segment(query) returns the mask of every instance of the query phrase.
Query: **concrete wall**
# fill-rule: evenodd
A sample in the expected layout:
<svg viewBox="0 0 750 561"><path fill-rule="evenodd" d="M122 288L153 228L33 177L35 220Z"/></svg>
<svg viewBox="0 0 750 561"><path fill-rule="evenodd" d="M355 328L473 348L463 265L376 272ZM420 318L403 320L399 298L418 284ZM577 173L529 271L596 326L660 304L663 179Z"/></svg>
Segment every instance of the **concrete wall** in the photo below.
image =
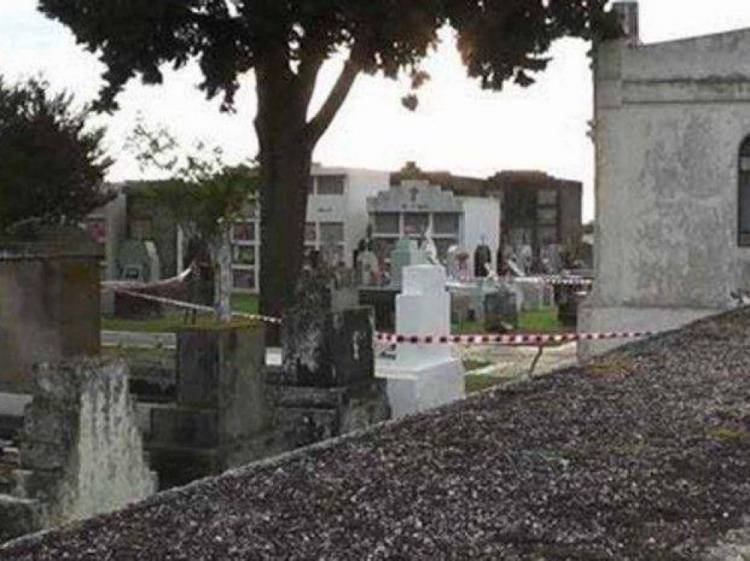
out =
<svg viewBox="0 0 750 561"><path fill-rule="evenodd" d="M361 239L365 237L369 219L369 215L367 211L367 201L368 197L376 196L378 192L388 189L390 184L390 172L354 169L350 173L347 188L347 219L345 225L345 231L347 243L346 250L346 262L348 266L355 266L352 261L353 253Z"/></svg>
<svg viewBox="0 0 750 561"><path fill-rule="evenodd" d="M265 352L264 333L261 328L249 327L206 330L196 329L183 331L178 334L177 389L175 402L146 408L148 418L146 423L147 447L154 467L159 473L163 486L168 487L222 471L281 451L277 446L278 438L274 432L275 412L266 391Z"/></svg>
<svg viewBox="0 0 750 561"><path fill-rule="evenodd" d="M104 280L116 280L118 276L118 270L117 257L119 244L125 239L127 232L127 207L125 194L121 192L122 184L114 184L107 187L119 192L116 197L106 205L94 211L88 215L87 219L103 220L106 228L106 237L104 241L105 249Z"/></svg>
<svg viewBox="0 0 750 561"><path fill-rule="evenodd" d="M0 392L27 393L33 385L32 370L35 363L98 353L100 344L100 295L99 291L101 248L92 243L85 232L64 230L58 233L49 232L50 238L43 238L33 242L12 242L0 243Z"/></svg>
<svg viewBox="0 0 750 561"><path fill-rule="evenodd" d="M750 133L750 30L640 47L629 47L623 42L612 42L599 46L595 62L596 144L596 284L581 317L580 330L598 331L614 323L619 328L675 327L693 318L730 307L732 291L750 286L750 248L738 247L738 156L740 144Z"/></svg>
<svg viewBox="0 0 750 561"><path fill-rule="evenodd" d="M312 222L339 222L344 224L344 262L349 267L353 266L352 257L359 241L364 238L369 220L366 205L367 198L376 194L380 191L388 189L390 178L389 172L383 172L351 168L319 167L312 170L313 177L330 176L345 176L344 195L310 195L308 200L307 221Z"/></svg>
<svg viewBox="0 0 750 561"><path fill-rule="evenodd" d="M151 221L151 235L145 239L155 242L160 262L161 278L169 278L175 276L179 273L178 268L178 228L173 218L167 209L154 206L153 200L141 191L149 186L145 183L127 183L125 190L127 198L127 206L128 238L134 238L133 225L135 221Z"/></svg>
<svg viewBox="0 0 750 561"><path fill-rule="evenodd" d="M565 243L571 240L577 242L582 239L582 225L583 221L582 208L582 184L572 182L567 184L559 192L559 226L560 242Z"/></svg>

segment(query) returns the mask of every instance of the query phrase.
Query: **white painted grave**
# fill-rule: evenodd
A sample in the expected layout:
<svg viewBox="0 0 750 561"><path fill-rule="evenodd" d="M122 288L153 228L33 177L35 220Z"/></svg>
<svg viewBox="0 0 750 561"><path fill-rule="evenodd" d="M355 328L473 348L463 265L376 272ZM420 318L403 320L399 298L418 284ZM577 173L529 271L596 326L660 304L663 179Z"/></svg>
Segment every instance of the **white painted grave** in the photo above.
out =
<svg viewBox="0 0 750 561"><path fill-rule="evenodd" d="M380 360L377 365L377 376L387 380L387 390L393 418L397 418L442 405L465 397L464 372L460 360L453 358L449 344L404 344L397 345L396 358L386 365ZM446 335L450 333L450 295L446 289L446 271L441 265L416 265L403 268L402 293L396 297L396 332L406 335Z"/></svg>

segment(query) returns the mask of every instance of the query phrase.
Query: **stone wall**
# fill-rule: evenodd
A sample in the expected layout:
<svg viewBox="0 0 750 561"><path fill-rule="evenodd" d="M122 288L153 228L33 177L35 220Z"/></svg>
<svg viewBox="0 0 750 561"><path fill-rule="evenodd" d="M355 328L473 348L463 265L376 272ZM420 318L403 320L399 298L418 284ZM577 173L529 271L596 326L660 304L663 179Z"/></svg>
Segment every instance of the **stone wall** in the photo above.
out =
<svg viewBox="0 0 750 561"><path fill-rule="evenodd" d="M0 392L27 393L33 385L32 370L35 363L44 361L55 362L80 355L93 355L98 353L100 336L99 263L103 255L101 247L91 242L85 233L76 229L50 229L21 240L0 240Z"/></svg>
<svg viewBox="0 0 750 561"><path fill-rule="evenodd" d="M265 349L263 329L258 327L228 327L211 329L188 329L178 333L176 401L149 407L146 426L147 448L165 487L181 484L195 478L213 474L280 451L273 429L275 425L275 413L265 385Z"/></svg>
<svg viewBox="0 0 750 561"><path fill-rule="evenodd" d="M0 527L0 539L8 539L22 533L112 511L152 494L156 488L156 479L144 460L142 442L129 392L127 368L123 362L86 359L53 366L42 364L36 368L33 400L26 410L20 444L20 468L14 472L15 486L9 495L0 495L0 519L11 517L18 520L17 528Z"/></svg>
<svg viewBox="0 0 750 561"><path fill-rule="evenodd" d="M731 307L731 292L750 287L750 247L738 246L738 158L740 145L750 132L750 29L691 39L633 47L625 41L608 42L598 47L595 59L596 221L595 286L579 322L580 331L601 331L609 328L642 330L678 326L687 321Z"/></svg>

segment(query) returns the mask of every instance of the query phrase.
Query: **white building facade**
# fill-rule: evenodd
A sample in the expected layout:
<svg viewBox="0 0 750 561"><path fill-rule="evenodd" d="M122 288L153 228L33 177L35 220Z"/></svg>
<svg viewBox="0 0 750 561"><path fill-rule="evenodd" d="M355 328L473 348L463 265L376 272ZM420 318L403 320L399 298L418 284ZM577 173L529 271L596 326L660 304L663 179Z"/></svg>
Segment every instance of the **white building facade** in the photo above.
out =
<svg viewBox="0 0 750 561"><path fill-rule="evenodd" d="M436 185L430 185L427 180L403 181L367 201L367 209L372 223L376 254L387 263L388 256L399 239L409 237L419 240L428 231L436 245L439 258L444 261L451 246L457 245L467 249L470 255L470 270L474 269L473 256L476 247L483 244L490 248L493 260L492 264L495 268L501 233L501 199L493 197L458 197Z"/></svg>
<svg viewBox="0 0 750 561"><path fill-rule="evenodd" d="M750 288L750 29L649 45L639 44L636 1L615 5L625 15L630 37L597 46L595 62L596 224L595 288L579 314L579 331L663 330L677 327L698 318L733 307L733 292ZM601 346L585 345L583 354L605 349Z"/></svg>
<svg viewBox="0 0 750 561"><path fill-rule="evenodd" d="M365 237L368 223L366 199L389 187L390 172L338 167L325 167L314 165L311 176L305 235L305 248L312 250L324 250L348 267L353 267L353 254L360 240ZM232 231L233 254L233 287L237 293L255 293L259 292L260 270L260 209L257 201L250 201L245 217L236 223Z"/></svg>

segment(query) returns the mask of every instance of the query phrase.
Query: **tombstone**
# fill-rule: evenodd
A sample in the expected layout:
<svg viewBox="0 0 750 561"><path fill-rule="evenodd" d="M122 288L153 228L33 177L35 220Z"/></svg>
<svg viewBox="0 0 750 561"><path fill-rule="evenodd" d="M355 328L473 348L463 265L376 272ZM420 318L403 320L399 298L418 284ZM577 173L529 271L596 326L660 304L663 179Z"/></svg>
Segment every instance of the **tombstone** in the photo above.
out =
<svg viewBox="0 0 750 561"><path fill-rule="evenodd" d="M446 264L446 270L448 278L452 280L455 280L459 278L459 264L458 255L461 250L458 245L452 245L447 249Z"/></svg>
<svg viewBox="0 0 750 561"><path fill-rule="evenodd" d="M93 242L85 232L76 228L59 228L43 227L18 238L0 241L0 391L15 394L29 392L33 386L33 365L40 362L56 363L67 358L98 354L100 347L100 264L104 256L103 247Z"/></svg>
<svg viewBox="0 0 750 561"><path fill-rule="evenodd" d="M298 447L365 427L388 418L390 414L383 382L375 378L374 368L373 327L371 309L353 305L348 298L341 298L325 273L304 275L298 287L294 306L285 311L282 333L282 368L271 375L279 395L279 413L288 448Z"/></svg>
<svg viewBox="0 0 750 561"><path fill-rule="evenodd" d="M490 248L486 244L482 243L475 249L474 256L474 276L477 278L486 278L489 273L489 267L491 267L492 261L492 253Z"/></svg>
<svg viewBox="0 0 750 561"><path fill-rule="evenodd" d="M227 469L279 452L279 439L274 432L274 410L265 390L265 345L263 327L249 326L218 326L214 328L187 327L177 333L177 357L176 400L168 406L145 407L147 420L143 428L147 437L146 444L152 466L158 471L163 487L185 484L193 479L219 473Z"/></svg>
<svg viewBox="0 0 750 561"><path fill-rule="evenodd" d="M517 292L507 285L503 283L498 285L495 291L486 294L484 301L484 326L486 331L491 332L500 332L504 331L506 325L514 328L518 328L520 306Z"/></svg>
<svg viewBox="0 0 750 561"><path fill-rule="evenodd" d="M359 282L362 286L378 286L380 281L379 266L379 262L375 253L366 249L358 254L356 263L357 269L357 275Z"/></svg>
<svg viewBox="0 0 750 561"><path fill-rule="evenodd" d="M460 399L465 396L464 373L461 362L453 357L449 344L398 344L395 359L391 364L379 366L377 375L387 381L388 397L394 419ZM446 290L446 274L443 266L427 265L417 265L404 268L402 292L396 299L396 329L398 333L412 335L437 336L450 334L450 295Z"/></svg>
<svg viewBox="0 0 750 561"><path fill-rule="evenodd" d="M419 249L416 241L408 238L402 238L397 242L395 247L391 254L391 286L400 287L402 283L402 272L404 268L409 266L426 264L428 263L426 253Z"/></svg>
<svg viewBox="0 0 750 561"><path fill-rule="evenodd" d="M507 267L511 275L517 277L522 277L526 275L526 273L522 266L519 265L514 257L511 257L506 260Z"/></svg>
<svg viewBox="0 0 750 561"><path fill-rule="evenodd" d="M547 272L551 274L559 274L563 266L563 260L561 252L561 246L554 244L546 245L542 250L542 257L547 267Z"/></svg>
<svg viewBox="0 0 750 561"><path fill-rule="evenodd" d="M518 254L519 258L518 261L523 269L527 273L531 270L534 260L534 254L532 246L527 243L521 244L520 250Z"/></svg>
<svg viewBox="0 0 750 561"><path fill-rule="evenodd" d="M555 306L555 292L553 287L548 284L541 282L539 277L523 277L514 279L515 286L523 293L522 304L522 310L530 312L549 309Z"/></svg>
<svg viewBox="0 0 750 561"><path fill-rule="evenodd" d="M123 280L133 281L146 283L160 280L160 263L155 244L150 241L143 241L130 239L122 242L118 249L118 256L117 260L118 264L119 278Z"/></svg>
<svg viewBox="0 0 750 561"><path fill-rule="evenodd" d="M420 248L425 255L426 263L433 264L439 264L438 252L437 247L433 239L432 234L432 229L428 227L428 230L424 234L424 239Z"/></svg>

